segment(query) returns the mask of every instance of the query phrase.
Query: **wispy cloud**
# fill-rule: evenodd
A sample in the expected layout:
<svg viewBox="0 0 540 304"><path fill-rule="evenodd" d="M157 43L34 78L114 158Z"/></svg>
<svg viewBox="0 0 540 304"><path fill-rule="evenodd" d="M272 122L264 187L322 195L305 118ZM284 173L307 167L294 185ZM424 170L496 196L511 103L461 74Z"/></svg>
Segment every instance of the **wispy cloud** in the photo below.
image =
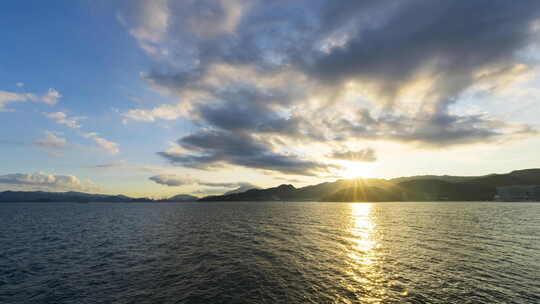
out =
<svg viewBox="0 0 540 304"><path fill-rule="evenodd" d="M33 144L42 147L52 149L62 149L66 147L67 146L67 142L66 138L62 137L61 137L59 132L57 132L46 130L45 132L44 130L45 136L46 137L34 141Z"/></svg>
<svg viewBox="0 0 540 304"><path fill-rule="evenodd" d="M124 123L128 122L129 120L151 122L159 119L166 120L175 120L181 116L181 108L174 106L166 105L162 105L152 109L136 109L130 110L122 114L124 118Z"/></svg>
<svg viewBox="0 0 540 304"><path fill-rule="evenodd" d="M5 91L0 91L0 112L13 111L15 110L11 109L6 109L6 105L11 103L32 101L30 102L38 102L53 105L57 103L58 99L62 97L59 92L52 88L50 88L46 93L42 95L38 95L33 93L21 93Z"/></svg>
<svg viewBox="0 0 540 304"><path fill-rule="evenodd" d="M133 171L137 172L152 173L156 174L162 172L166 169L163 168L152 166L132 164L124 160L117 161L89 166L88 168L99 169L124 169Z"/></svg>
<svg viewBox="0 0 540 304"><path fill-rule="evenodd" d="M81 127L79 121L87 118L82 116L68 117L67 113L61 112L52 112L48 113L44 112L43 114L48 118L53 120L58 124L64 125L70 128L72 128L77 129Z"/></svg>
<svg viewBox="0 0 540 304"><path fill-rule="evenodd" d="M105 139L99 136L99 134L94 132L91 132L87 133L82 133L82 136L91 139L101 148L109 153L113 155L120 153L119 145L116 143Z"/></svg>
<svg viewBox="0 0 540 304"><path fill-rule="evenodd" d="M118 160L120 161L117 161L106 163L90 166L89 167L89 168L106 169L111 169L124 168L128 167L128 163L127 162L123 160Z"/></svg>

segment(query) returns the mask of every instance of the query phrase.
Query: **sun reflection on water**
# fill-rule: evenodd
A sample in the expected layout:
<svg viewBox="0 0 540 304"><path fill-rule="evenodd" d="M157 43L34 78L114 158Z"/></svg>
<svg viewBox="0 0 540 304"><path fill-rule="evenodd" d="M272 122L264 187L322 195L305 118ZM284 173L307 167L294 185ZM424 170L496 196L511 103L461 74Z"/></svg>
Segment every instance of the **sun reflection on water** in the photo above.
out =
<svg viewBox="0 0 540 304"><path fill-rule="evenodd" d="M360 284L367 294L362 296L362 301L368 303L379 303L385 299L386 289L383 282L384 276L380 269L382 259L379 248L381 246L377 239L376 232L376 226L373 217L372 211L373 205L365 203L351 204L351 225L349 229L351 248L347 255L350 259L349 263L351 268L349 273L353 275L353 279Z"/></svg>
<svg viewBox="0 0 540 304"><path fill-rule="evenodd" d="M373 249L377 247L377 243L372 236L374 228L375 228L370 216L371 208L371 204L366 204L362 203L360 204L351 204L352 208L353 226L350 230L351 235L354 237L349 240L354 243L353 248L356 252L351 252L349 256L362 264L370 264L374 262L370 253Z"/></svg>

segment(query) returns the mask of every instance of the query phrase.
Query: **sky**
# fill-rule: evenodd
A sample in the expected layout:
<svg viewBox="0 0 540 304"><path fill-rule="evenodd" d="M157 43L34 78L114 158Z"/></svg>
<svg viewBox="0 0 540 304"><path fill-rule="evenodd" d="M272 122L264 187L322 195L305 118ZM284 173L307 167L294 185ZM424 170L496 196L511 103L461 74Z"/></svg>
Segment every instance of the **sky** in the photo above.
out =
<svg viewBox="0 0 540 304"><path fill-rule="evenodd" d="M0 12L0 190L78 191L162 197L183 193L201 196L254 187L269 187L285 183L300 186L354 177L387 178L425 174L477 175L540 167L540 76L537 71L540 57L540 1L470 0L442 1L420 0L401 1L315 0L278 1L246 0L90 0L71 1L3 0Z"/></svg>

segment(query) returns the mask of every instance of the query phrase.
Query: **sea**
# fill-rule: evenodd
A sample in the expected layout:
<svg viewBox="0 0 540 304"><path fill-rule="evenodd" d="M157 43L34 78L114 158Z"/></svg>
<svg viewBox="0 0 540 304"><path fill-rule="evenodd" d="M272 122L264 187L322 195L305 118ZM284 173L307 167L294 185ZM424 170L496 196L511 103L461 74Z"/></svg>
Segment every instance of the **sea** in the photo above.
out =
<svg viewBox="0 0 540 304"><path fill-rule="evenodd" d="M49 303L138 303L455 303L540 303L540 203L460 202L374 203L266 202L229 202L221 203L0 203L0 304Z"/></svg>

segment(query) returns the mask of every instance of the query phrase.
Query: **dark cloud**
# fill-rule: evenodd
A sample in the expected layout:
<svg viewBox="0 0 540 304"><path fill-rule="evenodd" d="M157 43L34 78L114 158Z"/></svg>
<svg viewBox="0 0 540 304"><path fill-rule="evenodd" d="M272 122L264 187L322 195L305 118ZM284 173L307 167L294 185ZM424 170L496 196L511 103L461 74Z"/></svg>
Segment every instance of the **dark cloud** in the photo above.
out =
<svg viewBox="0 0 540 304"><path fill-rule="evenodd" d="M539 133L529 126L522 124L512 124L501 121L487 119L481 115L457 115L441 113L436 115L429 114L422 116L411 117L396 115L383 115L375 118L368 110L363 110L356 113L355 120L344 119L337 121L326 121L327 126L337 131L343 137L335 137L336 141L351 138L370 140L382 139L401 142L415 143L425 147L446 147L454 145L492 142L500 139L534 135Z"/></svg>
<svg viewBox="0 0 540 304"><path fill-rule="evenodd" d="M313 174L327 170L326 165L303 159L298 155L277 153L276 145L285 150L290 143L342 143L352 140L385 140L412 143L422 147L441 147L516 138L536 132L530 127L492 119L485 115L452 112L450 107L461 101L461 95L478 83L506 77L518 65L533 67L535 63L521 53L538 38L539 1L475 0L446 1L414 0L404 2L380 0L364 1L299 0L282 2L254 1L192 1L170 2L166 8L167 19L163 24L132 21L132 33L155 60L157 66L143 77L154 86L178 95L189 110L190 118L201 129L193 134L180 138L177 143L189 153L159 152L161 156L178 165L195 168L234 165L293 174ZM423 80L422 91L413 97L403 98L404 92ZM356 99L370 101L369 111L364 104L344 100L345 91L356 94ZM215 66L232 67L229 73L216 73ZM241 74L238 69L251 68L253 74ZM347 89L350 84L361 86L357 91ZM281 82L267 79L281 77Z"/></svg>
<svg viewBox="0 0 540 304"><path fill-rule="evenodd" d="M176 175L172 175L165 174L161 175L157 175L148 178L158 184L159 184L173 187L192 184L194 183L194 180L190 178L181 177Z"/></svg>
<svg viewBox="0 0 540 304"><path fill-rule="evenodd" d="M251 87L240 87L230 91L221 93L214 95L221 101L216 104L201 104L196 107L195 112L200 118L199 124L203 126L211 126L216 129L234 133L277 134L293 138L309 138L313 140L322 139L322 135L309 121L295 113L281 107L282 105L287 103L290 96L286 96L283 92L263 92Z"/></svg>
<svg viewBox="0 0 540 304"><path fill-rule="evenodd" d="M158 184L169 186L172 187L176 187L186 185L196 185L208 187L225 188L234 188L243 189L247 188L250 189L258 187L250 183L244 182L230 182L224 183L210 182L206 182L186 176L182 176L174 174L162 174L154 176L148 178ZM234 189L230 191L235 191Z"/></svg>
<svg viewBox="0 0 540 304"><path fill-rule="evenodd" d="M515 53L527 44L531 37L531 23L538 18L540 5L535 1L521 1L517 3L500 0L456 1L444 3L422 0L397 3L393 1L352 1L300 1L281 3L254 2L249 5L235 32L224 32L218 35L200 35L193 27L198 23L200 28L220 26L220 21L208 23L194 16L202 12L209 13L215 18L223 18L224 7L222 3L208 2L193 4L172 4L168 9L173 15L170 21L168 42L178 40L178 44L187 45L186 49L193 49L187 57L175 55L172 59L182 64L183 69L175 69L169 64L152 72L147 76L166 87L180 88L198 81L212 63L253 64L263 67L270 61L275 62L277 66L288 68L292 65L326 81L348 79L358 77L376 79L385 87L398 86L420 68L435 63L436 72L448 75L465 72L462 77L468 77L470 72L487 65L512 63ZM338 45L323 52L318 47L326 41L341 40ZM196 68L185 68L192 65Z"/></svg>
<svg viewBox="0 0 540 304"><path fill-rule="evenodd" d="M173 164L202 169L228 164L241 166L251 168L276 171L287 174L310 175L315 175L319 172L326 172L330 167L326 165L312 161L303 160L293 155L280 154L272 151L264 142L256 139L249 135L240 133L236 134L220 131L202 131L182 138L177 142L181 147L191 152L188 153L166 152L158 152L158 154L167 159Z"/></svg>
<svg viewBox="0 0 540 304"><path fill-rule="evenodd" d="M295 126L295 121L292 119L288 119L278 114L269 107L278 98L258 92L252 88L241 89L237 88L235 91L223 93L218 96L222 103L215 105L202 104L198 107L198 111L203 119L208 123L218 128L231 131L245 130L249 130L265 132L280 131L292 131Z"/></svg>
<svg viewBox="0 0 540 304"><path fill-rule="evenodd" d="M454 1L442 3L431 1L415 1L403 2L375 23L352 31L355 35L341 47L337 47L326 53L321 53L314 62L305 62L303 67L305 71L325 81L347 81L351 79L357 79L376 82L382 94L393 98L399 89L423 69L428 69L436 80L433 90L440 97L435 101L442 104L452 103L460 92L473 83L473 74L483 68L512 65L516 63L516 53L529 43L532 37L531 23L539 17L540 2L532 1L515 2L514 1Z"/></svg>
<svg viewBox="0 0 540 304"><path fill-rule="evenodd" d="M370 148L360 150L356 151L336 151L332 153L329 157L335 159L351 161L358 162L374 162L377 160L376 151Z"/></svg>

